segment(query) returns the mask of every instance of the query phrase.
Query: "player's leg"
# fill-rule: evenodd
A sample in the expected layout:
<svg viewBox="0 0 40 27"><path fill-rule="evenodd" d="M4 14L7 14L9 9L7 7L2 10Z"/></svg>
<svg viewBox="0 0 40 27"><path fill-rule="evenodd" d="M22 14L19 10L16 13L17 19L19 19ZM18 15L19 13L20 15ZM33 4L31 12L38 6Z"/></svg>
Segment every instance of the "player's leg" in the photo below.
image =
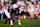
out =
<svg viewBox="0 0 40 27"><path fill-rule="evenodd" d="M15 19L15 14L13 12L12 16L12 20L14 23Z"/></svg>
<svg viewBox="0 0 40 27"><path fill-rule="evenodd" d="M6 13L5 14L7 17L4 22L5 25L8 20L9 20L9 25L10 23L10 15Z"/></svg>
<svg viewBox="0 0 40 27"><path fill-rule="evenodd" d="M13 24L11 13L10 14L10 25L14 25Z"/></svg>
<svg viewBox="0 0 40 27"><path fill-rule="evenodd" d="M12 18L11 20L10 13L6 12L5 15L9 18L7 18L9 21L10 25L13 25Z"/></svg>
<svg viewBox="0 0 40 27"><path fill-rule="evenodd" d="M9 20L10 22L10 16L8 14L4 14L8 17L5 19L4 23L7 24L5 23ZM7 15L8 15L9 16L7 16Z"/></svg>
<svg viewBox="0 0 40 27"><path fill-rule="evenodd" d="M20 19L18 14L18 24L21 25Z"/></svg>
<svg viewBox="0 0 40 27"><path fill-rule="evenodd" d="M6 22L10 19L6 18L4 22L5 25L6 23Z"/></svg>

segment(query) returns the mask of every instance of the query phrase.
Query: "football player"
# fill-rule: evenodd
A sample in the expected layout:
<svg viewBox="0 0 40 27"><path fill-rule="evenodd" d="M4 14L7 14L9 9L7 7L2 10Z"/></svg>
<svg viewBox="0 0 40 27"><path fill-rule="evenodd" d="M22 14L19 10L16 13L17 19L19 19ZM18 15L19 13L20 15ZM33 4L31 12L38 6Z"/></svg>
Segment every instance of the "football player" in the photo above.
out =
<svg viewBox="0 0 40 27"><path fill-rule="evenodd" d="M13 4L12 16L12 17L15 22L15 18L18 18L18 24L21 25L20 19L19 16L19 9L17 8L19 8L17 4Z"/></svg>

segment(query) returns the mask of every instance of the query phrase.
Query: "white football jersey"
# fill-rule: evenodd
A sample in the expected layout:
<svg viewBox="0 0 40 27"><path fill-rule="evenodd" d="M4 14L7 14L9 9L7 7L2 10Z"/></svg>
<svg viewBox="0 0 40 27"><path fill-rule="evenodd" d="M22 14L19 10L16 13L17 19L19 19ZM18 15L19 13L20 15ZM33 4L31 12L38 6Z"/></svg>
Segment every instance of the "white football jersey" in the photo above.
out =
<svg viewBox="0 0 40 27"><path fill-rule="evenodd" d="M5 14L8 18L10 18L10 14L6 8L4 7L3 6L3 10Z"/></svg>

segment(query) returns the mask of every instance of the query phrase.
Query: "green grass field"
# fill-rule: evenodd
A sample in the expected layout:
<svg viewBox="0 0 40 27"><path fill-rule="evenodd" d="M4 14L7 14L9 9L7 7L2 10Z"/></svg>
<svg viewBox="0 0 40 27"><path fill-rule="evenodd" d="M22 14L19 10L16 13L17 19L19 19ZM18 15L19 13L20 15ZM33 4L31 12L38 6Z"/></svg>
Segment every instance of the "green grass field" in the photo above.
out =
<svg viewBox="0 0 40 27"><path fill-rule="evenodd" d="M5 23L4 25L3 21L5 20L0 20L0 27L40 27L40 20L26 20L28 19L24 20L26 19L21 19L21 21L22 25L18 25L18 20L16 19L14 23L14 25L12 25L12 26L8 24L8 20L6 25Z"/></svg>

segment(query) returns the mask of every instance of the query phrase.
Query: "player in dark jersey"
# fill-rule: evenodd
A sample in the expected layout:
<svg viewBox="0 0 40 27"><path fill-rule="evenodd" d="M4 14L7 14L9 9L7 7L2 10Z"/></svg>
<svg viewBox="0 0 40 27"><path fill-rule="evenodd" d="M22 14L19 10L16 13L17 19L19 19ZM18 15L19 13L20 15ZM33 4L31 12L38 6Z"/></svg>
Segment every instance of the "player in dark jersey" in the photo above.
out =
<svg viewBox="0 0 40 27"><path fill-rule="evenodd" d="M15 18L18 18L18 24L21 25L20 19L19 16L19 12L18 5L16 4L13 5L12 16L13 20L15 20Z"/></svg>

